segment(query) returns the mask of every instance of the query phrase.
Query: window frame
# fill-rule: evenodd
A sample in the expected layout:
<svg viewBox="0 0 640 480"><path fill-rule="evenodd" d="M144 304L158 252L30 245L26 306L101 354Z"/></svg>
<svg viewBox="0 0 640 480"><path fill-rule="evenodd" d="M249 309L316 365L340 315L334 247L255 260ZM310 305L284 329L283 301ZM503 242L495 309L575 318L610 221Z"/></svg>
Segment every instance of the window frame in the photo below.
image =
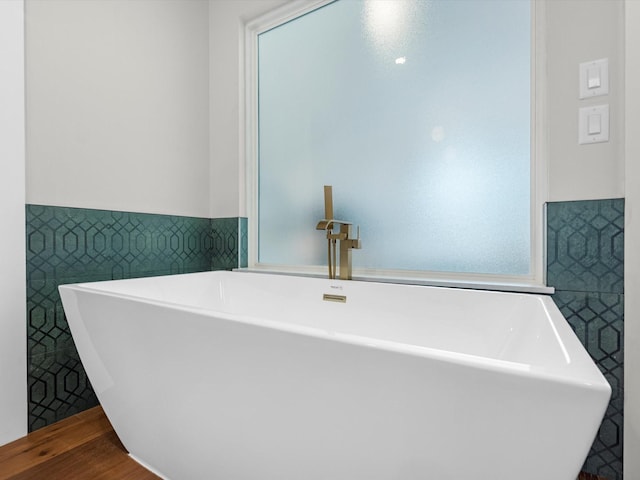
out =
<svg viewBox="0 0 640 480"><path fill-rule="evenodd" d="M553 288L545 285L545 204L547 200L547 136L544 127L546 90L545 83L546 74L544 25L545 7L543 0L531 0L531 92L530 193L531 271L529 275L518 276L449 272L370 269L358 268L356 259L353 270L353 280L358 280L427 285L538 293L553 293ZM244 72L240 95L245 107L240 109L244 116L241 120L241 163L245 167L244 184L240 188L245 193L248 218L248 270L277 273L326 277L326 266L303 266L258 263L258 169L258 36L262 33L330 4L338 0L295 0L246 23L244 30ZM366 249L366 238L362 241Z"/></svg>

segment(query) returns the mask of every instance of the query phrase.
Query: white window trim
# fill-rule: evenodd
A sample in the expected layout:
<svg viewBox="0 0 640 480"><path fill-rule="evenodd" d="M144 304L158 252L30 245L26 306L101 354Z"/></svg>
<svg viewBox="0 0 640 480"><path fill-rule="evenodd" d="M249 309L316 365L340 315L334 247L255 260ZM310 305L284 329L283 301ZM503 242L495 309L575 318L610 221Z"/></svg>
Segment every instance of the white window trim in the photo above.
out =
<svg viewBox="0 0 640 480"><path fill-rule="evenodd" d="M527 276L515 276L445 272L365 269L358 268L356 259L353 271L353 279L359 280L509 291L540 293L553 293L554 288L545 286L545 204L547 200L547 136L545 127L546 107L546 48L544 32L545 0L532 0L531 85L531 233L531 274ZM297 275L326 276L326 267L261 264L257 261L258 243L258 184L257 133L258 35L264 32L335 1L331 0L294 0L245 24L244 50L245 55L244 72L244 97L244 122L241 118L241 134L244 138L243 149L246 178L245 190L247 199L248 227L248 270L255 271Z"/></svg>

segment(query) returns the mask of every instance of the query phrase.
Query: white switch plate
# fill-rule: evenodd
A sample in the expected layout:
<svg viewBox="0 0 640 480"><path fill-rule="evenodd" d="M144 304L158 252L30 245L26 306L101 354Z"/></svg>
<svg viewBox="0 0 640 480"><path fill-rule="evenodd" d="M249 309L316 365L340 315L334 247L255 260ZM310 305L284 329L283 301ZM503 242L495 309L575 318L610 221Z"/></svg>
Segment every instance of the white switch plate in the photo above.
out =
<svg viewBox="0 0 640 480"><path fill-rule="evenodd" d="M608 58L603 59L582 63L579 65L579 98L582 99L609 94L609 83Z"/></svg>
<svg viewBox="0 0 640 480"><path fill-rule="evenodd" d="M579 108L579 136L578 140L579 144L589 144L609 141L609 104ZM595 132L590 135L590 131Z"/></svg>

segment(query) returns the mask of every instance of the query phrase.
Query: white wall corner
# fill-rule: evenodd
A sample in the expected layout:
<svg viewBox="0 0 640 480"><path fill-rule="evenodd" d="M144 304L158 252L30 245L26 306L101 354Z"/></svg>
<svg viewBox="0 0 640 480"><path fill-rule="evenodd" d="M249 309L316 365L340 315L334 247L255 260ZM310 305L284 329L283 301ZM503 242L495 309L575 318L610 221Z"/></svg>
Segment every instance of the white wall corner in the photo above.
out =
<svg viewBox="0 0 640 480"><path fill-rule="evenodd" d="M217 218L247 216L246 191L246 174L245 165L247 154L245 139L245 73L245 25L254 19L287 3L286 0L210 0L210 59L210 160L211 164L210 185L210 217Z"/></svg>
<svg viewBox="0 0 640 480"><path fill-rule="evenodd" d="M619 198L624 195L624 3L620 1L595 0L586 2L546 1L547 71L547 107L549 150L549 201L562 201ZM586 145L578 145L578 108L607 103L610 107L610 137L608 142ZM584 99L579 99L579 64L585 62L607 58L609 63L609 91L607 95Z"/></svg>
<svg viewBox="0 0 640 480"><path fill-rule="evenodd" d="M0 251L0 446L27 434L26 313L25 230L25 157L24 24L24 0L0 1L0 92L0 157L3 167L0 177L0 209L3 221L3 245Z"/></svg>
<svg viewBox="0 0 640 480"><path fill-rule="evenodd" d="M624 340L625 344L624 373L625 396L624 401L624 477L628 479L640 479L640 458L637 454L640 449L640 364L640 351L637 347L640 343L640 253L637 248L640 243L640 170L640 139L637 134L640 124L640 93L636 87L640 82L640 31L637 27L640 23L640 3L636 0L625 0L625 55L625 83L627 87L625 94L625 188L626 192L625 207L625 305Z"/></svg>

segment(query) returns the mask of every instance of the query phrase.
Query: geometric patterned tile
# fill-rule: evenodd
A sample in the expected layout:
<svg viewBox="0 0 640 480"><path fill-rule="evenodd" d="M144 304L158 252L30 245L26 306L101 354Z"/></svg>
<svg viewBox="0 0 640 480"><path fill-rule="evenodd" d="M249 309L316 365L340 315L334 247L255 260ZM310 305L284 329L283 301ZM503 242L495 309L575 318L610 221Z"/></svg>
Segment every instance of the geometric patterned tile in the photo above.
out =
<svg viewBox="0 0 640 480"><path fill-rule="evenodd" d="M211 270L213 251L211 219L34 205L26 205L27 314L27 330L29 373L29 431L36 429L94 405L96 400L77 355L68 327L57 289L59 284L204 271Z"/></svg>
<svg viewBox="0 0 640 480"><path fill-rule="evenodd" d="M612 368L622 364L624 357L623 345L624 307L624 295L618 294L583 292L557 291L552 297L580 340L594 360L605 373Z"/></svg>
<svg viewBox="0 0 640 480"><path fill-rule="evenodd" d="M599 200L549 203L547 209L547 283L556 289L553 299L612 387L612 396L599 431L582 470L613 480L621 480L623 451L624 341L624 199Z"/></svg>
<svg viewBox="0 0 640 480"><path fill-rule="evenodd" d="M624 199L599 200L547 203L547 283L559 290L586 291L609 293L623 293L624 279Z"/></svg>
<svg viewBox="0 0 640 480"><path fill-rule="evenodd" d="M247 218L200 219L196 218L31 205L27 205L27 290L29 377L29 431L37 429L97 404L97 400L80 362L68 329L56 287L64 283L235 268L247 265ZM553 298L612 386L612 399L583 470L613 479L622 479L623 351L623 295L605 295L609 293L622 293L624 199L598 201L550 203L547 207L547 283L557 288Z"/></svg>
<svg viewBox="0 0 640 480"><path fill-rule="evenodd" d="M207 269L212 251L212 241L210 233L210 219L60 207L27 205L27 263L34 279L42 281L47 278L88 280L121 278L170 273L182 273Z"/></svg>
<svg viewBox="0 0 640 480"><path fill-rule="evenodd" d="M244 242L246 242L246 236L243 236L240 231L242 219L238 217L233 217L229 218L217 218L211 220L211 233L213 241L213 254L211 260L211 270L230 270L239 267L241 262L240 253Z"/></svg>
<svg viewBox="0 0 640 480"><path fill-rule="evenodd" d="M60 350L46 355L36 355L30 358L28 376L29 416L29 430L32 431L45 426L92 407L99 404L82 366L74 345L69 348Z"/></svg>
<svg viewBox="0 0 640 480"><path fill-rule="evenodd" d="M556 291L552 298L611 386L612 396L599 431L583 468L587 472L600 475L610 480L622 480L623 439L624 358L624 295L620 294L562 291Z"/></svg>
<svg viewBox="0 0 640 480"><path fill-rule="evenodd" d="M240 249L238 254L239 258L239 267L244 268L248 267L248 219L245 217L240 217L239 220Z"/></svg>

